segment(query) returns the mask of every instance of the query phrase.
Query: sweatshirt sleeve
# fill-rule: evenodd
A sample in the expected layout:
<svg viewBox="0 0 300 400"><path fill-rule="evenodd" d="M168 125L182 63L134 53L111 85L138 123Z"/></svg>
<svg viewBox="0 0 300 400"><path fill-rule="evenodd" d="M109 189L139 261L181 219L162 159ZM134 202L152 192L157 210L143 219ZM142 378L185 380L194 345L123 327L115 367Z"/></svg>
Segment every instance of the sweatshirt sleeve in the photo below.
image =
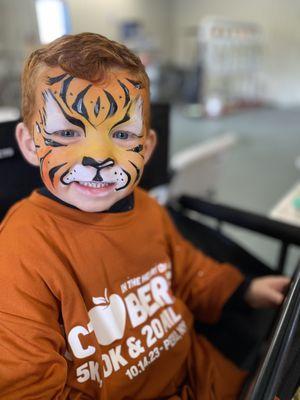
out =
<svg viewBox="0 0 300 400"><path fill-rule="evenodd" d="M171 258L173 265L173 289L177 296L183 300L194 315L196 319L206 323L213 323L217 322L225 304L243 281L245 279L238 269L227 263L220 263L206 255L197 249L189 242L183 238L176 228L168 215L166 210L163 210L163 216Z"/></svg>
<svg viewBox="0 0 300 400"><path fill-rule="evenodd" d="M11 400L21 399L42 400L65 398L63 394L67 377L67 363L64 357L66 343L59 324L59 302L52 294L40 273L40 268L45 262L50 269L53 262L58 262L49 253L45 253L45 248L34 232L10 232L5 229L0 235L0 399Z"/></svg>

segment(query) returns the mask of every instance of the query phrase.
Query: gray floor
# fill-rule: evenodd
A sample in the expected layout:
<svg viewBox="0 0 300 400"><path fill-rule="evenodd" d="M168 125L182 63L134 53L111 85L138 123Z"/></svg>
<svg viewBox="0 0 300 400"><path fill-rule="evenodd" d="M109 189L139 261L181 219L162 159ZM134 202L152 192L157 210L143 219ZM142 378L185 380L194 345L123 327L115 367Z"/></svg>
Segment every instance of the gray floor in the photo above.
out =
<svg viewBox="0 0 300 400"><path fill-rule="evenodd" d="M171 154L207 139L216 137L226 132L234 132L238 138L237 143L230 151L224 162L224 167L221 172L220 180L217 186L217 200L223 203L266 215L277 202L300 178L300 171L295 168L295 160L300 154L300 108L284 109L269 108L247 111L215 120L186 117L182 108L174 107L171 114ZM228 229L228 232L249 249L259 253L261 258L271 264L275 264L279 250L277 244L273 241L237 230ZM288 261L288 268L289 274L293 270L297 259L300 255L300 249L291 249Z"/></svg>

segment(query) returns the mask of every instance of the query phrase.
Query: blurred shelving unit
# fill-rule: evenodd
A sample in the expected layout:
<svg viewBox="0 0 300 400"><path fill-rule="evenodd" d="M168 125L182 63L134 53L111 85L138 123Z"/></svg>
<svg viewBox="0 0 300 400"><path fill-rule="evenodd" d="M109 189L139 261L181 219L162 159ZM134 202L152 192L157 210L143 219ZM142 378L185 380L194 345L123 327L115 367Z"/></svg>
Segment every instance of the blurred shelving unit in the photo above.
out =
<svg viewBox="0 0 300 400"><path fill-rule="evenodd" d="M236 21L218 17L207 17L199 24L198 31L198 46L199 64L202 70L202 80L201 95L199 92L199 102L203 106L205 114L212 117L233 111L237 109L248 107L258 106L262 104L262 90L261 73L264 50L264 36L262 28L257 24L249 22Z"/></svg>

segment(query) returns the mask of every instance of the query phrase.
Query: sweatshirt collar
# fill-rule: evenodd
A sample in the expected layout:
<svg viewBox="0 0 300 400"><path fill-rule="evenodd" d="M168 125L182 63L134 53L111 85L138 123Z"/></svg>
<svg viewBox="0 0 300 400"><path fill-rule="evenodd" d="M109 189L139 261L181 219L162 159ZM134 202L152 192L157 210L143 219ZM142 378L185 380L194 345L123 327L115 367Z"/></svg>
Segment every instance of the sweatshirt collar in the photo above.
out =
<svg viewBox="0 0 300 400"><path fill-rule="evenodd" d="M134 194L135 205L134 205L133 209L127 211L123 210L122 212L103 212L86 212L74 207L70 207L69 204L65 205L55 199L49 197L42 194L37 190L34 190L28 199L32 203L39 208L45 211L54 218L58 218L64 221L64 224L71 223L78 223L98 227L102 227L106 229L113 230L117 229L134 221L136 215L141 212L141 205L139 199L139 191L135 187Z"/></svg>

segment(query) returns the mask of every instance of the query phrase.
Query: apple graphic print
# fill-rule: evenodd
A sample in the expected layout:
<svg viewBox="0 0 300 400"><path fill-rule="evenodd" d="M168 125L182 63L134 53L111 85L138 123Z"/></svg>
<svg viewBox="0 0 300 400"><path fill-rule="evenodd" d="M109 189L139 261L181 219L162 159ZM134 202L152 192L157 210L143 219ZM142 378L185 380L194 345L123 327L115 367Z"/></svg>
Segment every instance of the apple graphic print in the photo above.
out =
<svg viewBox="0 0 300 400"><path fill-rule="evenodd" d="M88 326L89 332L94 331L99 344L104 345L108 345L123 337L125 329L126 317L126 310L122 298L116 294L112 294L108 299L107 292L107 288L105 288L104 297L93 297L93 302L96 306L94 307L88 312L90 319Z"/></svg>

